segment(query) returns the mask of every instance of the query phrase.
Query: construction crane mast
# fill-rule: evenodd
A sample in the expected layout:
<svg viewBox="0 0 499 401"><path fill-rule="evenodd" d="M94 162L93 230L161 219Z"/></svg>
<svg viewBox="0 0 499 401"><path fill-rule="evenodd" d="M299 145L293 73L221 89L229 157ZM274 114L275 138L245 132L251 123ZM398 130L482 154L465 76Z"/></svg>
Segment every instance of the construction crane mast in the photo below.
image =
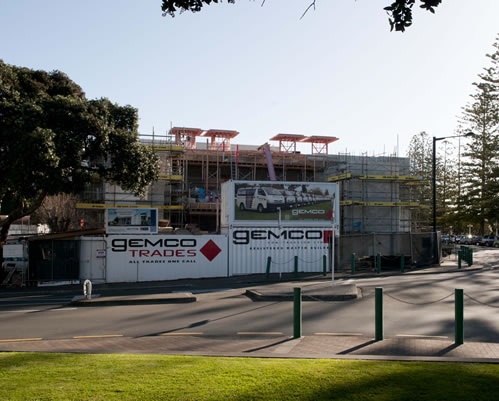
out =
<svg viewBox="0 0 499 401"><path fill-rule="evenodd" d="M266 158L268 171L270 180L272 181L276 181L277 180L275 171L274 167L269 143L265 143L258 148L258 150L263 150L264 153Z"/></svg>

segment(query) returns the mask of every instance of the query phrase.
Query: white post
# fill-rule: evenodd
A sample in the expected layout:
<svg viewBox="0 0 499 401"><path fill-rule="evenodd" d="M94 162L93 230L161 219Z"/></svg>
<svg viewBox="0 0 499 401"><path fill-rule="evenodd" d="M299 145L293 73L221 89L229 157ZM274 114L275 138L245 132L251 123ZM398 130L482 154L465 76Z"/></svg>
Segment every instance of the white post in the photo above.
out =
<svg viewBox="0 0 499 401"><path fill-rule="evenodd" d="M87 280L84 281L83 286L83 292L85 299L91 299L92 289L92 285L91 281L87 279Z"/></svg>

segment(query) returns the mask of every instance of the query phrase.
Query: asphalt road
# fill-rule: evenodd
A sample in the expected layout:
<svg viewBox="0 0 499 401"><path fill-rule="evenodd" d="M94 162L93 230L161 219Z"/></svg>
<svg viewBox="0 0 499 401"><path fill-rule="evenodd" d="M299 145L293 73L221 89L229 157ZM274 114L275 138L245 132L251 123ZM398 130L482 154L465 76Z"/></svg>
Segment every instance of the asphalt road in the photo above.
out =
<svg viewBox="0 0 499 401"><path fill-rule="evenodd" d="M254 336L293 335L293 302L255 302L244 295L245 289L252 287L243 285L239 288L211 288L205 284L204 288L189 288L197 295L197 302L182 304L82 307L68 306L71 299L82 292L56 292L26 295L11 293L0 298L0 341L9 341L15 339L55 339L127 336L135 337L161 335ZM361 296L357 299L345 301L319 301L302 303L303 335L325 334L374 336L374 288L383 288L384 332L386 336L421 336L431 338L454 338L454 290L461 287L465 294L465 325L466 339L472 341L499 342L499 321L498 317L499 299L499 271L492 268L476 271L463 271L448 273L386 277L376 277L351 280L359 287ZM162 286L147 291L184 291L189 289L184 284L169 288ZM117 288L105 290L117 294L131 290ZM141 293L145 289L133 289Z"/></svg>

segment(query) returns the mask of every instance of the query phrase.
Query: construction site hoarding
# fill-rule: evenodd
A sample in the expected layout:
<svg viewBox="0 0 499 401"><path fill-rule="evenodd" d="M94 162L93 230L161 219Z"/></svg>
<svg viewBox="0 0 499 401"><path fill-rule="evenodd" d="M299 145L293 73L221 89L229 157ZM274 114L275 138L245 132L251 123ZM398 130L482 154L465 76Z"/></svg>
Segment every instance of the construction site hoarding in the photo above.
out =
<svg viewBox="0 0 499 401"><path fill-rule="evenodd" d="M107 257L106 276L106 282L132 282L172 280L186 278L222 277L227 275L227 237L223 235L153 235L149 236L133 235L111 235L106 239L107 244L106 257Z"/></svg>
<svg viewBox="0 0 499 401"><path fill-rule="evenodd" d="M301 226L263 227L248 226L244 227L234 227L229 230L229 269L231 275L287 273L314 272L320 272L331 271L334 249L334 232L331 225L321 226Z"/></svg>
<svg viewBox="0 0 499 401"><path fill-rule="evenodd" d="M222 184L222 206L221 223L222 227L257 225L270 227L310 225L322 226L331 224L337 232L339 227L339 183L320 182L248 181L231 181Z"/></svg>
<svg viewBox="0 0 499 401"><path fill-rule="evenodd" d="M106 211L106 222L105 226L107 234L156 234L158 231L158 210L155 208L108 208Z"/></svg>

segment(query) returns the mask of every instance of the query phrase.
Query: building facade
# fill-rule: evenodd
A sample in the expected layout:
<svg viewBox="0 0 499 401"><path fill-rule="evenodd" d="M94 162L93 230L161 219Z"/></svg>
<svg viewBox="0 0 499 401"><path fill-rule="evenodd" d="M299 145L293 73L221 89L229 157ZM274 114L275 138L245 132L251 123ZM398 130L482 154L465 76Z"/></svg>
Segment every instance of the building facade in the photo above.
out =
<svg viewBox="0 0 499 401"><path fill-rule="evenodd" d="M98 182L89 188L76 206L84 211L85 221L98 221L106 207L133 207L142 206L159 208L160 226L164 231L174 231L188 229L209 233L220 232L220 190L223 183L230 180L267 181L341 182L341 234L396 233L415 231L411 210L420 206L411 199L411 187L419 178L410 176L408 158L393 156L354 156L346 154L329 154L328 144L337 141L336 137L327 137L280 134L270 138L277 144L257 146L234 144L239 132L226 130L208 130L174 127L166 136L141 136L142 143L152 147L160 158L160 179L151 185L145 198L138 198L113 184ZM310 144L311 152L307 155L295 150L297 142Z"/></svg>

